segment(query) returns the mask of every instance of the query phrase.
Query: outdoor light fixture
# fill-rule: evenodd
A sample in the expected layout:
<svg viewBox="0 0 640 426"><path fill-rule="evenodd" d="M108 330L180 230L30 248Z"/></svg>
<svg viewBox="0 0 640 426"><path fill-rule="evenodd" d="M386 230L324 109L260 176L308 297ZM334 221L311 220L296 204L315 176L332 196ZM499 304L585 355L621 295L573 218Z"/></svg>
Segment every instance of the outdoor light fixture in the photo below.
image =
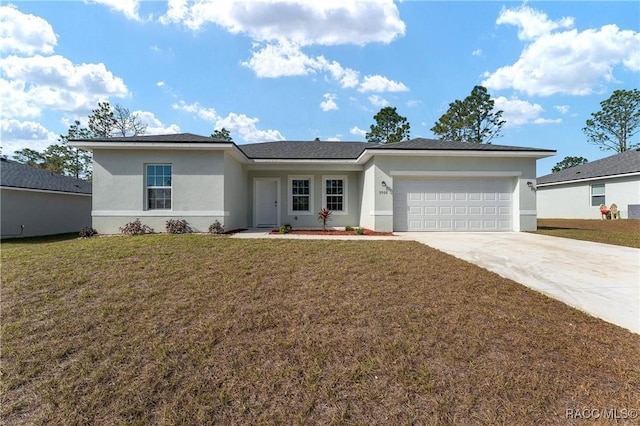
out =
<svg viewBox="0 0 640 426"><path fill-rule="evenodd" d="M385 181L381 181L383 182L381 183L383 187L387 187L387 183Z"/></svg>
<svg viewBox="0 0 640 426"><path fill-rule="evenodd" d="M536 188L532 181L527 181L527 185L531 190L536 191Z"/></svg>

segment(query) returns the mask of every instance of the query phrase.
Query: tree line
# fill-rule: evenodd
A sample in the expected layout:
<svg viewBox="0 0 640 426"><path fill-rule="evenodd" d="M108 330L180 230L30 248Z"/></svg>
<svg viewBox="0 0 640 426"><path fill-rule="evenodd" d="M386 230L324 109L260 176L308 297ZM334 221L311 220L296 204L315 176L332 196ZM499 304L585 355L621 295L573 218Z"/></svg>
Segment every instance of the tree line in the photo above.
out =
<svg viewBox="0 0 640 426"><path fill-rule="evenodd" d="M503 111L494 109L495 103L483 86L475 86L470 95L462 100L456 100L449 104L449 108L430 129L438 139L471 143L490 143L494 139L501 136L501 131L506 122L502 117ZM602 150L612 150L619 153L638 147L640 143L633 143L632 138L640 129L640 89L617 90L607 99L601 102L601 110L592 114L582 129L589 143L596 145ZM384 107L374 117L375 122L366 135L367 142L382 144L399 142L410 138L410 124L405 117L398 114L395 107ZM552 171L555 172L588 162L584 157L567 156L553 167Z"/></svg>
<svg viewBox="0 0 640 426"><path fill-rule="evenodd" d="M15 152L14 158L20 162L78 178L91 179L91 153L68 145L69 139L109 138L143 135L148 127L140 121L138 116L119 104L112 106L107 102L101 102L88 118L88 127L82 127L79 119L70 125L67 134L59 136L57 143L40 152L27 148ZM448 109L430 129L438 139L479 144L488 143L501 136L501 131L506 122L502 117L504 111L495 109L495 103L484 86L475 86L467 97L450 103ZM599 146L603 150L622 152L636 148L640 143L633 143L632 139L640 129L640 89L617 90L607 99L601 102L601 110L592 114L582 129L589 143ZM366 141L379 144L394 143L410 139L410 124L406 118L397 113L397 108L389 106L381 109L373 118L375 122L366 134ZM587 158L568 156L554 166L553 172L589 162ZM210 137L222 141L233 141L229 131L223 128L215 130Z"/></svg>
<svg viewBox="0 0 640 426"><path fill-rule="evenodd" d="M91 180L92 172L92 158L91 153L69 145L69 139L84 139L121 137L143 135L146 131L147 125L142 123L137 114L132 113L126 108L118 104L112 106L107 102L100 102L88 117L88 127L83 127L80 121L76 120L69 126L67 133L58 137L58 143L49 146L41 152L28 148L23 149L15 152L14 159L22 163L41 168L57 173L82 179Z"/></svg>

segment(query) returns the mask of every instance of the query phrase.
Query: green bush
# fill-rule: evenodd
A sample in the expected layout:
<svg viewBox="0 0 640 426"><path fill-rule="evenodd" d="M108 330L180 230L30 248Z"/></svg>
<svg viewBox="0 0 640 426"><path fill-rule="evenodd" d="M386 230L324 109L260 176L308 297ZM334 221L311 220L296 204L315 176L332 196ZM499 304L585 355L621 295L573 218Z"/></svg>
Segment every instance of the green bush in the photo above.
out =
<svg viewBox="0 0 640 426"><path fill-rule="evenodd" d="M133 236L148 234L152 233L155 231L148 226L141 223L139 217L135 221L127 223L124 227L118 228L122 234Z"/></svg>
<svg viewBox="0 0 640 426"><path fill-rule="evenodd" d="M355 228L354 231L356 235L364 235L364 233L365 229L363 228Z"/></svg>
<svg viewBox="0 0 640 426"><path fill-rule="evenodd" d="M354 228L351 226L346 226L345 229L345 231L354 231Z"/></svg>
<svg viewBox="0 0 640 426"><path fill-rule="evenodd" d="M216 235L225 233L224 226L217 220L215 220L213 224L209 226L208 232Z"/></svg>
<svg viewBox="0 0 640 426"><path fill-rule="evenodd" d="M280 226L279 231L280 234L288 234L292 230L292 226L289 224L285 224Z"/></svg>
<svg viewBox="0 0 640 426"><path fill-rule="evenodd" d="M80 231L79 236L83 238L89 238L93 236L98 234L98 233L94 228L90 227L85 227Z"/></svg>
<svg viewBox="0 0 640 426"><path fill-rule="evenodd" d="M191 233L192 231L191 227L188 224L186 220L172 220L174 219L166 221L166 229L167 233L176 234L180 234Z"/></svg>

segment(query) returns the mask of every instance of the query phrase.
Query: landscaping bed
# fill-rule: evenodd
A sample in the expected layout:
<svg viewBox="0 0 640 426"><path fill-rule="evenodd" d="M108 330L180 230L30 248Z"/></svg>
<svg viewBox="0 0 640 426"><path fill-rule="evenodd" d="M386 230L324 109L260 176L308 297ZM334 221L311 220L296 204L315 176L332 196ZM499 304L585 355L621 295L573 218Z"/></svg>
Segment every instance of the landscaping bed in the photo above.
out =
<svg viewBox="0 0 640 426"><path fill-rule="evenodd" d="M383 232L375 231L367 229L363 229L362 233L357 233L353 230L336 230L330 229L330 230L308 229L292 229L285 233L281 233L279 230L272 230L269 234L282 234L305 235L337 235L341 236L348 235L380 236L394 236L393 232Z"/></svg>

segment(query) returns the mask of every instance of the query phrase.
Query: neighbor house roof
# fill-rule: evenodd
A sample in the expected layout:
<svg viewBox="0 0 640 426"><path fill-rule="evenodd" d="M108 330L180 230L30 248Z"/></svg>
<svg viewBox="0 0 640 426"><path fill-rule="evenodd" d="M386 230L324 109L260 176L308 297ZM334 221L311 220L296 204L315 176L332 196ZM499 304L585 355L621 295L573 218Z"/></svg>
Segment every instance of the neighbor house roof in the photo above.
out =
<svg viewBox="0 0 640 426"><path fill-rule="evenodd" d="M540 177L537 180L537 185L552 184L604 177L609 177L634 173L640 173L640 149L632 150L574 167Z"/></svg>
<svg viewBox="0 0 640 426"><path fill-rule="evenodd" d="M92 194L92 188L91 183L83 180L61 175L42 169L2 158L0 162L0 186L10 188L15 188L84 194Z"/></svg>

